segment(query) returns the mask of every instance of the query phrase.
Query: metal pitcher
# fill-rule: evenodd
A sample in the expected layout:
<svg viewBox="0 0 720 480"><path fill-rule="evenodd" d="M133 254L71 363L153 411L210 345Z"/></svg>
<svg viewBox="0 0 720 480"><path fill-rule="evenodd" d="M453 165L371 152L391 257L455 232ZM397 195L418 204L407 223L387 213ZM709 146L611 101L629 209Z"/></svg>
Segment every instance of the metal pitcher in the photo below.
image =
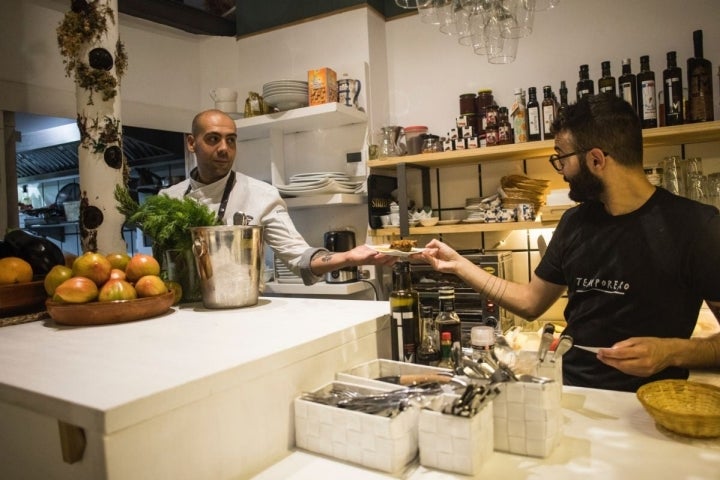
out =
<svg viewBox="0 0 720 480"><path fill-rule="evenodd" d="M201 286L203 305L207 308L230 308L250 306L257 304L264 265L263 226L227 225L225 226L197 227L190 228L193 244L193 249Z"/></svg>

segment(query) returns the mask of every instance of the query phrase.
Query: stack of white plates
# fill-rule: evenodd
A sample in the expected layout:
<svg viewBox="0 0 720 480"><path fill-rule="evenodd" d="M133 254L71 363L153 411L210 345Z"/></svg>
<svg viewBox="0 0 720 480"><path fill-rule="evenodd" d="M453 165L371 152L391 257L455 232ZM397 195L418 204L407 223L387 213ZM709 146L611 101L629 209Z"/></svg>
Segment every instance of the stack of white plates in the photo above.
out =
<svg viewBox="0 0 720 480"><path fill-rule="evenodd" d="M364 181L354 181L346 174L338 172L315 172L293 175L290 179L289 185L277 186L277 188L283 196L309 196L321 194L329 194L342 193L346 194L359 193L364 189Z"/></svg>
<svg viewBox="0 0 720 480"><path fill-rule="evenodd" d="M274 261L275 279L276 282L282 284L303 284L302 278L292 273L289 269L279 258L275 257Z"/></svg>
<svg viewBox="0 0 720 480"><path fill-rule="evenodd" d="M308 104L308 84L306 81L284 80L278 80L264 84L262 96L266 103L280 111L284 111L307 106Z"/></svg>

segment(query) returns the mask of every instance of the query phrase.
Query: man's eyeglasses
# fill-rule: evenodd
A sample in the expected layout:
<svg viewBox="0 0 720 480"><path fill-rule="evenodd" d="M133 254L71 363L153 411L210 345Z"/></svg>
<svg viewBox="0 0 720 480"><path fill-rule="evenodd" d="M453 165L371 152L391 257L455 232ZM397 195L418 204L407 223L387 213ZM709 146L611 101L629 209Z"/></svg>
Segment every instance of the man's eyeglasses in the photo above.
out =
<svg viewBox="0 0 720 480"><path fill-rule="evenodd" d="M555 170L559 172L563 170L564 166L564 162L563 160L574 155L579 155L587 152L589 150L579 150L569 153L560 155L554 154L549 157L549 161Z"/></svg>

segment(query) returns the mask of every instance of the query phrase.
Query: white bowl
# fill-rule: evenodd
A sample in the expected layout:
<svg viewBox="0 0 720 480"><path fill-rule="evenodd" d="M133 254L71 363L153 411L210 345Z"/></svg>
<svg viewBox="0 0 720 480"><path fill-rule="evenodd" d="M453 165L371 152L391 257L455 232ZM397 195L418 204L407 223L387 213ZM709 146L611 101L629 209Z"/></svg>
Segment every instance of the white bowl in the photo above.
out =
<svg viewBox="0 0 720 480"><path fill-rule="evenodd" d="M432 217L428 218L423 218L419 220L421 225L425 227L429 227L434 226L438 223L439 219L439 217Z"/></svg>

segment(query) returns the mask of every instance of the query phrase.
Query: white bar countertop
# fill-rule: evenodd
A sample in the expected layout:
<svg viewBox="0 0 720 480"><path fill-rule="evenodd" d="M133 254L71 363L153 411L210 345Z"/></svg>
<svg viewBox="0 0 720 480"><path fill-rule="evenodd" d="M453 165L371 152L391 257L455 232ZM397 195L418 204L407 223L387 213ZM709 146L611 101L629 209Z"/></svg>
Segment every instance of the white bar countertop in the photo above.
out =
<svg viewBox="0 0 720 480"><path fill-rule="evenodd" d="M246 308L209 310L197 304L177 308L165 315L146 320L102 326L75 327L58 325L50 319L0 329L0 401L22 406L86 428L109 433L131 426L159 413L202 398L211 392L230 388L312 354L364 336L376 334L378 320L390 311L386 302L289 298L260 298L258 305Z"/></svg>
<svg viewBox="0 0 720 480"><path fill-rule="evenodd" d="M564 387L562 404L564 421L563 434L560 444L547 458L536 458L494 451L489 460L474 478L512 480L525 479L575 480L580 478L615 479L694 479L720 479L720 439L693 439L660 431L633 393L573 387ZM392 475L354 465L304 451L297 450L286 458L254 477L253 480L311 480L336 478L346 480L377 480L395 478L414 480L441 480L473 478L420 466L415 459L402 473Z"/></svg>
<svg viewBox="0 0 720 480"><path fill-rule="evenodd" d="M293 298L261 298L257 306L230 310L207 310L198 304L174 308L165 315L141 321L103 326L65 327L48 320L0 328L0 478L111 479L198 479L253 478L257 480L337 478L370 480L395 477L294 449L292 398L332 381L335 373L376 358L389 358L389 326L387 302ZM564 437L559 447L546 460L496 452L480 473L482 478L575 478L589 476L610 479L641 478L720 479L720 440L694 440L660 432L632 393L566 387L563 399ZM83 459L75 463L63 462L58 439L58 420L83 429L87 443ZM401 476L410 479L449 479L457 476L412 465Z"/></svg>

